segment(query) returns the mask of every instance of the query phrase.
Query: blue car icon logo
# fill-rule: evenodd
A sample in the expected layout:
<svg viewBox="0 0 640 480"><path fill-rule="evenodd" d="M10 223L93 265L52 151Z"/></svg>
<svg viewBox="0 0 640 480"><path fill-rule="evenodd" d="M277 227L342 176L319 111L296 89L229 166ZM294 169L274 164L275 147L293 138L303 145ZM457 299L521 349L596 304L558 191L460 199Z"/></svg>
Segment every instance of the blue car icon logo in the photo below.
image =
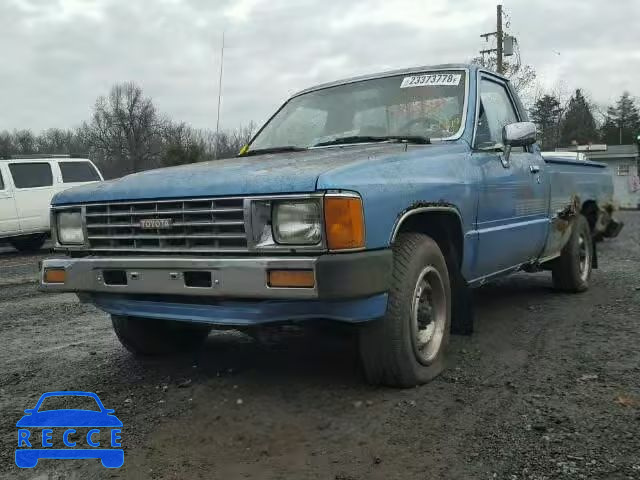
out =
<svg viewBox="0 0 640 480"><path fill-rule="evenodd" d="M77 391L58 391L43 394L33 409L25 409L25 415L17 422L18 432L18 447L15 452L15 464L21 468L34 468L40 459L100 459L103 466L109 468L120 468L124 462L124 450L120 447L122 422L113 414L114 410L105 408L96 393ZM66 408L69 404L82 403L83 408ZM65 408L50 408L51 404L63 405Z"/></svg>

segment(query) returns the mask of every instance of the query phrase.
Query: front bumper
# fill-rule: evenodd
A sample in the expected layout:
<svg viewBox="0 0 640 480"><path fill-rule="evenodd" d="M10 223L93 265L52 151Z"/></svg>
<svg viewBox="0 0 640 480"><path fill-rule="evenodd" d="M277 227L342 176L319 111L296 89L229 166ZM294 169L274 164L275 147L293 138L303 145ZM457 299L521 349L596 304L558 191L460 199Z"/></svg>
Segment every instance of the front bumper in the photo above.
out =
<svg viewBox="0 0 640 480"><path fill-rule="evenodd" d="M387 292L390 286L392 265L392 250L381 250L341 254L331 254L314 257L220 257L216 258L148 257L94 257L45 259L42 264L41 275L41 290L52 291L98 294L113 294L128 296L153 295L184 297L214 297L225 299L333 300L363 298ZM269 270L313 270L315 286L307 288L275 288L268 285L267 278ZM210 286L190 286L186 280L194 272L205 272L211 274ZM44 273L47 269L64 269L66 274L64 283L46 283ZM106 282L105 273L117 272L123 280L115 284Z"/></svg>
<svg viewBox="0 0 640 480"><path fill-rule="evenodd" d="M352 323L373 320L386 314L387 294L391 280L392 254L390 250L377 251L326 255L314 257L194 258L130 257L100 258L96 257L52 259L44 260L42 266L41 289L47 291L76 292L82 301L89 302L110 314L233 326L316 319L328 319ZM314 272L315 284L314 288L270 288L267 283L267 272L271 269L310 269ZM211 272L211 286L207 288L186 286L183 273L192 271ZM66 282L57 284L44 282L44 271L50 268L65 268ZM126 272L126 285L110 285L105 283L104 270L117 270Z"/></svg>

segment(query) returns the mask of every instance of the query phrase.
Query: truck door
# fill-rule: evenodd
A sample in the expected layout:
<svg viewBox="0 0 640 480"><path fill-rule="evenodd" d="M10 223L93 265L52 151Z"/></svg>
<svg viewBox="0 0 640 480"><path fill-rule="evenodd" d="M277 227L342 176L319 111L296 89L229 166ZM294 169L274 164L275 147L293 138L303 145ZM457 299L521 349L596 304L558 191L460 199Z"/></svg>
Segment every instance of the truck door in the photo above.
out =
<svg viewBox="0 0 640 480"><path fill-rule="evenodd" d="M40 162L29 161L23 162L14 162L9 164L9 170L13 179L16 205L23 233L47 232L50 228L50 203L54 193L52 168L48 161L44 160Z"/></svg>
<svg viewBox="0 0 640 480"><path fill-rule="evenodd" d="M502 129L504 125L521 121L511 93L504 82L493 76L481 76L479 83L479 107L474 144L474 156L483 176L479 197L477 221L478 241L478 257L474 277L479 278L506 270L538 257L543 249L548 230L548 181L542 156L532 153L534 148L513 148L507 164L502 147Z"/></svg>
<svg viewBox="0 0 640 480"><path fill-rule="evenodd" d="M3 165L0 165L0 238L18 234L20 231L20 227L13 191L8 176L4 170Z"/></svg>

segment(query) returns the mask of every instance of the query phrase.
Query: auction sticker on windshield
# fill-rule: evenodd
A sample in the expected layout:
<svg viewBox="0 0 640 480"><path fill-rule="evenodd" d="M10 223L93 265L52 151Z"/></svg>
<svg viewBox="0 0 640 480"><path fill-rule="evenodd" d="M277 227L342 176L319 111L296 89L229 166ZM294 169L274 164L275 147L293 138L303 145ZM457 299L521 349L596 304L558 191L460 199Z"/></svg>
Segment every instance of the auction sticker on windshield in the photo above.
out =
<svg viewBox="0 0 640 480"><path fill-rule="evenodd" d="M420 75L405 77L402 82L400 88L405 88L425 86L458 86L462 77L462 74L451 74L444 73L440 74L436 74Z"/></svg>

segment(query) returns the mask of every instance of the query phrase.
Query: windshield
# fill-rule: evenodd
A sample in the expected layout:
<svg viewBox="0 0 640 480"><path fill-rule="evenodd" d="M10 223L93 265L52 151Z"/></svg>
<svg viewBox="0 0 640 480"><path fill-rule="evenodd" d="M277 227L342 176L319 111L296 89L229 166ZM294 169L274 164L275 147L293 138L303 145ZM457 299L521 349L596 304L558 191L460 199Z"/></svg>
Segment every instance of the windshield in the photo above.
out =
<svg viewBox="0 0 640 480"><path fill-rule="evenodd" d="M461 126L465 93L466 74L462 69L400 75L351 83L310 92L293 98L277 113L257 136L250 146L250 150L269 149L284 146L306 148L329 142L342 137L406 137L410 136L440 139L451 137L457 134Z"/></svg>

